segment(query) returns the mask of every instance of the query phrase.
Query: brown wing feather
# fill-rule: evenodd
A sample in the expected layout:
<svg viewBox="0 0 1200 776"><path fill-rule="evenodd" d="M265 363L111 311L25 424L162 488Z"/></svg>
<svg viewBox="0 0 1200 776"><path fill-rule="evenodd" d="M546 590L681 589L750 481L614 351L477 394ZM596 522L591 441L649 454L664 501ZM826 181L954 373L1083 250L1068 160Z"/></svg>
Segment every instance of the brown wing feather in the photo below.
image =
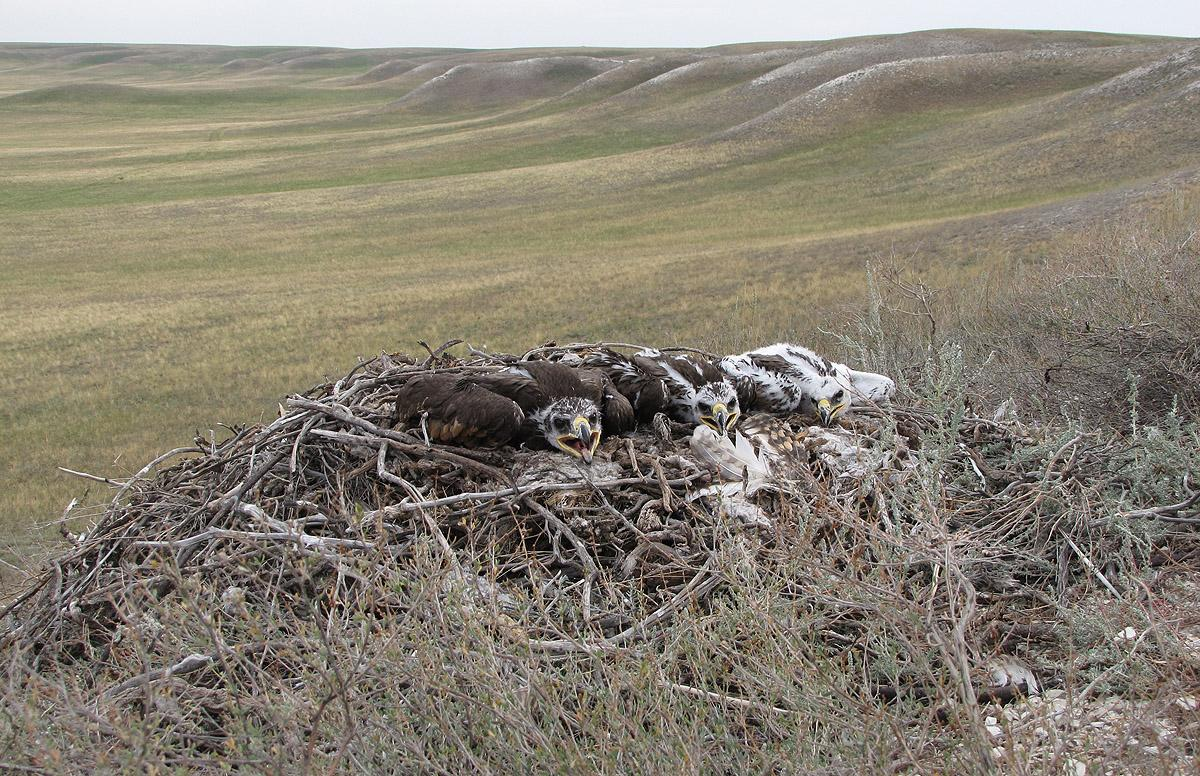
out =
<svg viewBox="0 0 1200 776"><path fill-rule="evenodd" d="M579 372L574 368L561 363L544 361L524 361L515 365L529 372L529 373L545 393L552 399L556 399L570 396L594 398L590 388L582 382Z"/></svg>
<svg viewBox="0 0 1200 776"><path fill-rule="evenodd" d="M657 413L666 411L668 400L665 384L661 378L649 375L639 368L630 358L609 349L596 349L584 355L585 366L603 371L608 377L618 392L628 400L635 415L635 422L649 423Z"/></svg>
<svg viewBox="0 0 1200 776"><path fill-rule="evenodd" d="M526 414L530 414L557 399L572 396L593 398L591 392L584 386L573 368L563 364L541 361L526 361L515 364L515 368L526 371L529 376L515 372L506 372L470 377L472 381L517 403Z"/></svg>
<svg viewBox="0 0 1200 776"><path fill-rule="evenodd" d="M752 362L763 369L779 373L787 373L795 371L793 366L788 360L780 356L752 354L749 357Z"/></svg>
<svg viewBox="0 0 1200 776"><path fill-rule="evenodd" d="M418 425L423 414L428 413L426 424L431 440L454 445L494 447L518 442L525 432L525 415L517 403L469 380L457 376L436 374L415 376L402 386L397 394L395 419L397 425L410 426Z"/></svg>
<svg viewBox="0 0 1200 776"><path fill-rule="evenodd" d="M661 363L655 358L638 354L631 357L630 361L647 376L666 381L671 378L668 373Z"/></svg>
<svg viewBox="0 0 1200 776"><path fill-rule="evenodd" d="M724 373L711 359L695 354L685 354L675 357L685 360L695 371L700 381L699 386L723 381L725 377Z"/></svg>
<svg viewBox="0 0 1200 776"><path fill-rule="evenodd" d="M619 435L633 431L637 422L633 407L628 398L620 392L606 373L598 369L578 369L578 375L592 393L593 399L601 409L603 433L607 435Z"/></svg>
<svg viewBox="0 0 1200 776"><path fill-rule="evenodd" d="M484 387L489 391L516 403L524 413L529 414L548 404L551 400L542 386L535 380L517 373L502 372L494 374L473 376L469 379L472 383Z"/></svg>
<svg viewBox="0 0 1200 776"><path fill-rule="evenodd" d="M731 377L736 392L738 396L739 404L743 412L748 412L765 409L763 400L758 385L753 379L743 376Z"/></svg>

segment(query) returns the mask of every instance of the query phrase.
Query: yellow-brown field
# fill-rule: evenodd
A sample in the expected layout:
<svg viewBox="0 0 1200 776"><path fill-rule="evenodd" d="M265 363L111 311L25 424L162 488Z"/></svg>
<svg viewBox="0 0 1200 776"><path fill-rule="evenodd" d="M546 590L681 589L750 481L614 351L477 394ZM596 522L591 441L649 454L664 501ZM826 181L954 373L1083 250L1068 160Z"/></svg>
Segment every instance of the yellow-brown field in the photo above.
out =
<svg viewBox="0 0 1200 776"><path fill-rule="evenodd" d="M87 486L56 471L59 465L117 477L133 472L155 453L223 423L248 423L274 414L276 398L347 370L355 358L461 335L477 346L513 350L548 339L688 343L731 349L783 338L820 341L838 306L860 298L864 263L876 252L910 254L938 283L958 284L1012 259L1035 257L1046 243L1164 191L1193 185L1200 144L1200 92L1186 73L1197 57L1189 41L1067 33L954 31L810 44L771 43L691 51L381 51L0 45L0 523L20 548Z"/></svg>

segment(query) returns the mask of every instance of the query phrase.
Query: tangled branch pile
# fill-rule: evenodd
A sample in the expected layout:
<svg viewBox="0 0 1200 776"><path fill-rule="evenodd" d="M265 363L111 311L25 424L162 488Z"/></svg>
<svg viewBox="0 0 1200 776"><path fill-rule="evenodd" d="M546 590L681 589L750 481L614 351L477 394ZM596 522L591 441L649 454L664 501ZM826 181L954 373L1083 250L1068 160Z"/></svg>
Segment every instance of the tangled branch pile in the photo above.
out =
<svg viewBox="0 0 1200 776"><path fill-rule="evenodd" d="M950 391L848 418L828 431L797 417L774 420L795 445L762 482L729 483L692 453L690 429L671 425L604 440L590 469L551 452L452 448L388 426L393 392L416 373L497 371L517 357L479 353L456 358L443 345L421 361L390 354L360 364L342 379L289 398L276 420L169 452L121 484L100 521L47 564L5 610L3 646L26 705L8 723L29 726L44 695L63 711L51 734L54 755L19 753L44 766L87 770L98 754L71 748L86 738L111 767L204 764L213 752L260 766L393 769L616 767L615 753L642 752L647 770L691 757L693 765L821 764L845 746L867 767L1039 757L1033 750L1004 749L983 706L1061 688L1170 704L1187 688L1193 620L1170 632L1153 624L1157 590L1200 561L1200 498L1186 473L1195 466L1195 427L1182 423L1133 431L1135 436L974 416ZM1107 617L1130 624L1146 663L1113 645ZM677 747L703 729L717 742L713 751L681 755ZM887 731L863 748L864 719ZM711 759L731 743L741 752L732 760Z"/></svg>

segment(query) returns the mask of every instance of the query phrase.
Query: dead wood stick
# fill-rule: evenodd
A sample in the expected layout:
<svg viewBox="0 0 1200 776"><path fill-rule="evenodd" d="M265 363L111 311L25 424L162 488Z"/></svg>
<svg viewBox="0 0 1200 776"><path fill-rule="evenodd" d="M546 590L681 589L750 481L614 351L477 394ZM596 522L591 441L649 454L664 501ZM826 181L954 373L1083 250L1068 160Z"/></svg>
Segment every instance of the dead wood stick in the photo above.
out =
<svg viewBox="0 0 1200 776"><path fill-rule="evenodd" d="M150 670L122 682L109 689L101 696L102 700L111 701L128 691L169 677L189 674L210 666L216 661L216 657L208 654L191 654L169 667Z"/></svg>
<svg viewBox="0 0 1200 776"><path fill-rule="evenodd" d="M141 540L132 542L130 546L137 548L155 548L186 549L209 540L222 538L253 542L257 541L291 543L310 548L314 547L328 549L337 548L363 550L373 549L375 545L361 541L331 537L322 537L286 530L274 530L266 532L247 531L219 528L211 528L198 534L181 539L171 540Z"/></svg>
<svg viewBox="0 0 1200 776"><path fill-rule="evenodd" d="M40 767L27 765L4 761L0 761L0 771L16 773L51 774L54 772Z"/></svg>
<svg viewBox="0 0 1200 776"><path fill-rule="evenodd" d="M102 483L115 487L120 487L125 485L127 481L121 480L116 480L106 477L95 475L80 471L70 469L62 466L57 466L58 470L67 474L85 479Z"/></svg>
<svg viewBox="0 0 1200 776"><path fill-rule="evenodd" d="M430 354L428 359L422 365L422 367L428 368L436 358L446 350L464 342L462 339L452 339L445 342L436 349L430 349L429 345L423 340L417 342Z"/></svg>
<svg viewBox="0 0 1200 776"><path fill-rule="evenodd" d="M299 448L307 435L320 420L319 415L314 415L307 420L295 439L292 446L289 461L289 476L294 476L298 467Z"/></svg>
<svg viewBox="0 0 1200 776"><path fill-rule="evenodd" d="M545 492L569 490L606 489L638 484L659 485L664 484L670 487L681 487L710 476L707 472L701 472L671 480L660 480L650 477L633 477L602 481L589 481L585 480L567 483L540 483L524 487L516 487L493 491L462 493L429 500L391 505L364 513L364 517L370 517L380 511L388 517L401 513L454 505L468 501L485 501L514 496L531 496Z"/></svg>
<svg viewBox="0 0 1200 776"><path fill-rule="evenodd" d="M556 515L543 505L527 497L522 501L537 513L570 541L579 557L585 573L583 583L582 599L584 612L584 621L589 623L593 620L592 603L592 588L594 580L599 576L599 569L582 540Z"/></svg>
<svg viewBox="0 0 1200 776"><path fill-rule="evenodd" d="M669 513L673 511L672 492L662 466L661 459L655 458L653 462L653 466L662 493L661 498L664 512Z"/></svg>
<svg viewBox="0 0 1200 776"><path fill-rule="evenodd" d="M709 560L689 583L667 602L642 620L623 631L596 643L585 642L573 639L541 640L528 638L527 643L534 650L556 654L578 653L591 654L601 654L614 652L622 650L621 644L635 637L644 636L648 629L671 618L679 610L690 601L701 599L719 585L723 581L720 575L710 574L712 556Z"/></svg>
<svg viewBox="0 0 1200 776"><path fill-rule="evenodd" d="M531 638L526 640L530 648L539 651L554 654L582 653L587 654L601 654L617 652L620 648L602 644L593 644L571 639L544 640Z"/></svg>
<svg viewBox="0 0 1200 776"><path fill-rule="evenodd" d="M422 509L418 511L430 534L435 540L453 574L457 576L465 585L469 582L467 573L460 563L453 549L444 533L426 510ZM397 475L387 472L390 481L402 488L414 498L421 498L422 494L408 481ZM386 471L386 452L388 445L385 440L380 444L377 462L377 468L381 473ZM364 515L364 519L377 519L381 514L381 510L374 510Z"/></svg>
<svg viewBox="0 0 1200 776"><path fill-rule="evenodd" d="M419 456L424 455L440 458L475 470L495 479L504 480L509 479L503 471L468 457L433 447L425 447L412 441L402 434L379 426L355 415L346 407L339 405L327 405L305 399L293 397L288 400L290 405L323 413L382 438L388 439L398 450Z"/></svg>
<svg viewBox="0 0 1200 776"><path fill-rule="evenodd" d="M625 448L629 457L632 469L639 476L643 476L643 474L639 467L636 455L636 451L632 438L627 437L625 441Z"/></svg>
<svg viewBox="0 0 1200 776"><path fill-rule="evenodd" d="M795 712L791 710L750 700L706 690L674 682L666 681L662 683L669 689L675 690L694 697L713 701L743 709L781 714L794 714Z"/></svg>
<svg viewBox="0 0 1200 776"><path fill-rule="evenodd" d="M211 501L206 505L209 509L222 513L226 509L231 508L281 461L288 455L288 447L278 451L264 464L252 472L238 485L221 496Z"/></svg>
<svg viewBox="0 0 1200 776"><path fill-rule="evenodd" d="M604 493L602 488L597 487L593 487L593 490L605 510L611 515L615 517L629 530L636 536L641 537L645 535L643 531L634 524L626 515L615 508Z"/></svg>
<svg viewBox="0 0 1200 776"><path fill-rule="evenodd" d="M1151 518L1165 520L1169 522L1194 522L1194 515L1180 515L1180 513L1200 505L1200 490L1198 490L1179 503L1119 513L1119 517L1130 518Z"/></svg>
<svg viewBox="0 0 1200 776"><path fill-rule="evenodd" d="M1186 515L1175 516L1160 514L1153 517L1161 522L1191 525L1200 525L1200 510Z"/></svg>
<svg viewBox="0 0 1200 776"><path fill-rule="evenodd" d="M376 473L379 478L411 493L416 492L415 488L406 481L386 469L386 456L388 445L386 441L382 441L378 448L376 464Z"/></svg>
<svg viewBox="0 0 1200 776"><path fill-rule="evenodd" d="M610 646L617 646L634 637L642 635L650 628L673 617L676 612L691 601L700 599L719 585L722 579L719 575L711 574L713 560L711 555L708 561L693 578L676 595L645 618L626 629L605 639L603 643Z"/></svg>
<svg viewBox="0 0 1200 776"><path fill-rule="evenodd" d="M197 453L202 454L206 451L198 447L190 446L173 449L157 457L148 463L121 486L110 503L109 510L115 509L120 499L134 483L140 480L152 469L161 463L175 456L190 453Z"/></svg>
<svg viewBox="0 0 1200 776"><path fill-rule="evenodd" d="M110 701L129 691L166 678L194 673L217 662L219 655L213 654L194 653L183 658L171 666L150 670L121 682L105 691L97 700L97 704L101 701ZM235 647L234 651L242 654L260 650L291 647L289 643L277 641L257 641Z"/></svg>
<svg viewBox="0 0 1200 776"><path fill-rule="evenodd" d="M1048 460L1041 479L1045 481L1049 480L1052 473L1051 470L1068 449L1077 444L1082 440L1085 434L1081 432L1060 446Z"/></svg>
<svg viewBox="0 0 1200 776"><path fill-rule="evenodd" d="M1069 536L1063 533L1063 536L1067 543L1084 565L1109 591L1114 597L1121 598L1120 594L1117 590L1100 570L1095 565L1091 558L1086 555Z"/></svg>

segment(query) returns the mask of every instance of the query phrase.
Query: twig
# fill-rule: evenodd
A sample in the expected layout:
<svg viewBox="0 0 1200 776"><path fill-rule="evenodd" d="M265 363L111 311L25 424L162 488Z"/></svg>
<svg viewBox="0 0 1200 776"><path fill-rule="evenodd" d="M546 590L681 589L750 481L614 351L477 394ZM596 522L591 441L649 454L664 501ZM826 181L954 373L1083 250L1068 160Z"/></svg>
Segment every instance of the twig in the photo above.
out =
<svg viewBox="0 0 1200 776"><path fill-rule="evenodd" d="M498 480L508 479L506 474L500 470L467 457L433 447L424 447L411 441L402 434L382 428L371 422L356 416L345 407L340 405L328 405L305 399L294 397L288 400L290 405L323 413L382 438L386 439L402 451L418 455L423 454L441 458L476 470Z"/></svg>
<svg viewBox="0 0 1200 776"><path fill-rule="evenodd" d="M283 542L311 548L364 550L374 549L376 545L366 542L342 538L313 536L305 533L288 531L255 532L218 528L211 528L203 532L182 539L170 540L140 540L129 543L132 548L148 548L189 549L194 546L215 539L228 539L251 542ZM248 505L238 505L238 510Z"/></svg>
<svg viewBox="0 0 1200 776"><path fill-rule="evenodd" d="M460 339L452 339L445 342L436 349L430 349L429 345L423 340L419 340L418 344L422 346L430 355L422 365L422 367L427 368L445 351L464 342Z"/></svg>
<svg viewBox="0 0 1200 776"><path fill-rule="evenodd" d="M0 762L0 771L8 771L25 773L46 774L52 774L54 772L44 768L8 762Z"/></svg>
<svg viewBox="0 0 1200 776"><path fill-rule="evenodd" d="M711 555L703 568L670 600L641 621L615 635L604 639L604 643L611 646L617 646L634 637L642 637L651 627L671 619L677 611L692 601L698 601L718 586L722 580L720 576L710 575L713 562Z"/></svg>
<svg viewBox="0 0 1200 776"><path fill-rule="evenodd" d="M121 480L116 480L106 477L99 476L80 471L73 470L59 465L58 470L70 475L82 478L87 480L99 482L116 487L120 487L125 485L127 481Z"/></svg>
<svg viewBox="0 0 1200 776"><path fill-rule="evenodd" d="M134 483L140 480L150 471L161 463L177 455L192 453L204 454L204 450L198 447L188 446L173 449L157 457L148 463L121 486L110 503L109 509L115 509L120 499Z"/></svg>
<svg viewBox="0 0 1200 776"><path fill-rule="evenodd" d="M593 618L591 605L592 589L593 582L599 575L599 569L590 554L585 544L579 538L565 523L546 507L527 497L522 500L527 506L537 513L570 541L580 559L581 564L585 573L582 594L585 622L590 622Z"/></svg>
<svg viewBox="0 0 1200 776"><path fill-rule="evenodd" d="M1125 518L1151 518L1174 522L1200 523L1200 517L1179 514L1200 505L1200 489L1181 502L1174 504L1129 511L1118 513L1118 516Z"/></svg>
<svg viewBox="0 0 1200 776"><path fill-rule="evenodd" d="M663 684L669 689L682 692L693 697L714 701L739 708L763 712L781 714L796 714L792 710L706 690L670 681L664 681Z"/></svg>
<svg viewBox="0 0 1200 776"><path fill-rule="evenodd" d="M105 701L111 701L128 691L162 679L189 674L210 666L217 660L216 656L207 654L191 654L169 667L150 670L126 680L105 691L101 697Z"/></svg>
<svg viewBox="0 0 1200 776"><path fill-rule="evenodd" d="M1076 544L1070 537L1063 533L1063 536L1067 543L1076 554L1087 569L1111 592L1114 597L1121 598L1120 594L1101 571L1097 568L1093 562Z"/></svg>
<svg viewBox="0 0 1200 776"><path fill-rule="evenodd" d="M711 476L706 472L700 472L679 478L659 480L651 477L633 477L599 481L580 480L576 482L554 483L538 483L523 487L515 487L492 491L460 493L435 499L391 505L365 513L368 517L380 512L388 516L409 512L455 505L465 502L489 501L514 496L531 496L547 492L578 490L582 491L591 488L611 489L632 485L665 485L668 491L674 487L682 487Z"/></svg>

